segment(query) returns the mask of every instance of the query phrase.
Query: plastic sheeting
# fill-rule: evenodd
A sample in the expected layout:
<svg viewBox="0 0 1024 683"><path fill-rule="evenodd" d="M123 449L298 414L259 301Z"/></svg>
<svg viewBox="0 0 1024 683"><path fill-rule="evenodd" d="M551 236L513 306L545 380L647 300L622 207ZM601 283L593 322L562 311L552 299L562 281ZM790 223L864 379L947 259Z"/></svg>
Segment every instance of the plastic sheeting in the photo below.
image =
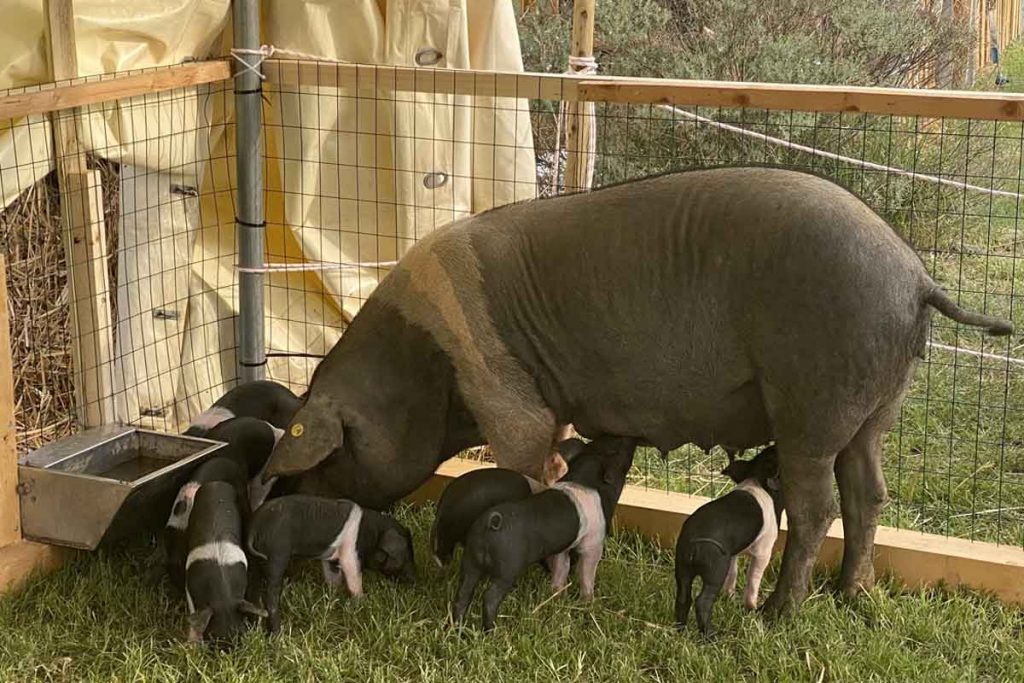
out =
<svg viewBox="0 0 1024 683"><path fill-rule="evenodd" d="M231 144L225 125L231 119L231 97L215 87L150 96L88 110L81 137L90 151L122 163L118 263L116 354L117 415L121 420L159 429L177 429L236 380L234 315L237 311ZM534 196L536 186L531 127L525 101L400 93L377 100L312 85L267 95L267 249L269 262L365 263L397 259L419 238L451 220L507 202ZM352 62L413 66L425 50L437 60L435 67L523 70L512 0L264 0L265 43ZM75 0L79 69L83 75L165 65L224 52L229 0ZM338 340L345 315L353 315L387 270L363 266L337 271L267 274L267 345L272 353L324 354ZM40 0L7 0L0 49L0 88L48 81ZM0 125L0 190L5 205L52 168L48 124L41 120ZM267 376L299 386L305 383L316 362L298 356L270 360Z"/></svg>

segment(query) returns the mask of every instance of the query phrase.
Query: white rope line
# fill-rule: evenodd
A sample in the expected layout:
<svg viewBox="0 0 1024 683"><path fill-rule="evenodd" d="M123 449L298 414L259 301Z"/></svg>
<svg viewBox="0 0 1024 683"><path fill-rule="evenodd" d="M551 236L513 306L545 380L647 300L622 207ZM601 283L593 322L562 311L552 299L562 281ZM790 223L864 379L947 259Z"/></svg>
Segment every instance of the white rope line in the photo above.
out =
<svg viewBox="0 0 1024 683"><path fill-rule="evenodd" d="M929 347L941 350L995 360L1003 361L1009 363L1019 365L1024 365L1024 359L1018 359L1007 356L978 351L962 347L956 347L933 342L928 342Z"/></svg>
<svg viewBox="0 0 1024 683"><path fill-rule="evenodd" d="M310 262L279 264L272 264L268 263L261 266L247 266L235 265L236 270L241 273L261 273L327 271L370 268L390 268L397 265L397 260L390 261L368 262Z"/></svg>
<svg viewBox="0 0 1024 683"><path fill-rule="evenodd" d="M565 125L568 113L568 101L560 101L556 122L555 150L553 159L554 169L551 180L551 190L554 195L558 193L558 183L559 175L558 170L562 145L568 150L569 146L569 128ZM584 179L585 187L589 188L592 184L596 163L597 130L595 125L589 125L588 130L588 137L585 142L586 148L583 152L584 166ZM583 76L596 74L598 70L597 60L592 57L573 56L569 55L569 67L565 74ZM579 103L583 108L580 113L581 117L596 117L596 105L592 102Z"/></svg>
<svg viewBox="0 0 1024 683"><path fill-rule="evenodd" d="M780 146L866 168L885 172L952 187L1020 200L1024 195L1016 192L994 189L893 167L845 156L800 144L737 126L732 125L692 113L671 105L657 105L661 108L682 117Z"/></svg>

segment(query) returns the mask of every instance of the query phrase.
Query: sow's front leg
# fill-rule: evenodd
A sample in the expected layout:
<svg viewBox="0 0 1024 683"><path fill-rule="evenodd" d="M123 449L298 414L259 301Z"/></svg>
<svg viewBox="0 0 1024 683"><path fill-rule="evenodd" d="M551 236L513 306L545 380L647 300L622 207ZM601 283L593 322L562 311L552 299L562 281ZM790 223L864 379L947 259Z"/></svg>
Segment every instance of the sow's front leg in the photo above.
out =
<svg viewBox="0 0 1024 683"><path fill-rule="evenodd" d="M521 473L549 485L559 480L566 472L568 468L564 460L555 448L559 432L552 412L547 408L531 409L522 406L518 414L499 414L488 421L485 432L498 465Z"/></svg>

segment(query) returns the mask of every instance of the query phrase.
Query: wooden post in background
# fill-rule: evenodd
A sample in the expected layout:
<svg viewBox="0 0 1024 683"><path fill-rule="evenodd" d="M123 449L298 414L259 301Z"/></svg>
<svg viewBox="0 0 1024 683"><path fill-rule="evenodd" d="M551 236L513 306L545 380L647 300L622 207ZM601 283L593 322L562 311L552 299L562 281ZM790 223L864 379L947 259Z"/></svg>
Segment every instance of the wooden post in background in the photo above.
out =
<svg viewBox="0 0 1024 683"><path fill-rule="evenodd" d="M596 132L596 109L594 103L576 102L569 102L566 107L567 115L567 127L566 146L567 158L564 182L565 193L585 191L591 189L593 178L593 170L590 143ZM570 67L570 71L578 72L587 70L575 60L588 61L593 59L596 0L574 0Z"/></svg>
<svg viewBox="0 0 1024 683"><path fill-rule="evenodd" d="M80 144L80 112L76 109L51 113L54 142L54 152L61 197L61 214L64 231L71 300L72 354L75 379L75 403L81 427L90 427L114 422L113 381L113 331L106 237L100 171L88 169L86 156ZM74 22L73 0L43 0L53 81L62 81L78 77Z"/></svg>

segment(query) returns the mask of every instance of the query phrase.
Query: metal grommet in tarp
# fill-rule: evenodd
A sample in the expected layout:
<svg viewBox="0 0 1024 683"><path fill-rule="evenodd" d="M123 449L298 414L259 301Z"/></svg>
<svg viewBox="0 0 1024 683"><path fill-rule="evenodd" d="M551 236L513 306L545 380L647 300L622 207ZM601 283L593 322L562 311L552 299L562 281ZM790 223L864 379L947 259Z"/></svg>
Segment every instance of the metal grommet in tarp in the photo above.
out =
<svg viewBox="0 0 1024 683"><path fill-rule="evenodd" d="M417 65L422 66L432 66L437 64L443 59L443 53L439 50L435 48L424 48L417 51L414 58Z"/></svg>
<svg viewBox="0 0 1024 683"><path fill-rule="evenodd" d="M437 189L445 185L448 179L448 174L442 171L426 173L423 178L423 185L428 189Z"/></svg>

